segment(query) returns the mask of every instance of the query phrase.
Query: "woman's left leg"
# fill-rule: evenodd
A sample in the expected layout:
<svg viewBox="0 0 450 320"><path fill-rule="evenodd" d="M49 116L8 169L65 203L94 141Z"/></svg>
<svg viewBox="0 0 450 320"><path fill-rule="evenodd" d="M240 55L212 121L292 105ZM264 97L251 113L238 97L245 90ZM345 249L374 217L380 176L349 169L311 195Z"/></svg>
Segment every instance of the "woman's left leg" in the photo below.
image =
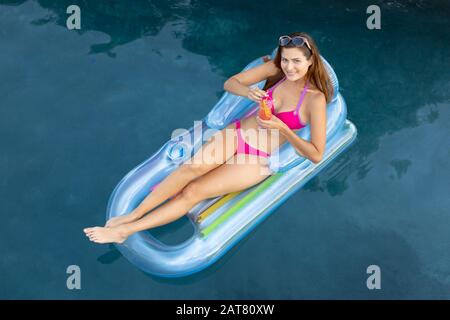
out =
<svg viewBox="0 0 450 320"><path fill-rule="evenodd" d="M93 241L99 243L106 243L115 242L122 243L130 235L136 232L164 225L178 219L184 215L199 202L206 199L211 198L246 189L260 182L268 177L266 168L255 160L252 164L231 162L223 164L197 179L191 182L174 198L165 204L154 210L144 217L134 222L117 226L112 228L106 228L98 227L85 229L86 235ZM257 157L249 155L248 157Z"/></svg>

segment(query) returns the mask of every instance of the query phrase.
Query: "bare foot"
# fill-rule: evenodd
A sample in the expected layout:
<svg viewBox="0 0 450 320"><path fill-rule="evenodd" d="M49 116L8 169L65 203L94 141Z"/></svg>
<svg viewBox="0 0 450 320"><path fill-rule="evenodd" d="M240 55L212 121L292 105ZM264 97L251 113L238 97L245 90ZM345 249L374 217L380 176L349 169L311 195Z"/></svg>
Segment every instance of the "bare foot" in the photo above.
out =
<svg viewBox="0 0 450 320"><path fill-rule="evenodd" d="M127 239L128 235L126 231L124 226L119 226L111 228L100 227L86 228L83 230L88 238L92 241L98 243L123 243Z"/></svg>
<svg viewBox="0 0 450 320"><path fill-rule="evenodd" d="M133 212L128 214L111 218L112 219L109 219L105 225L105 227L110 228L112 228L123 224L130 223L139 219L139 217L134 214L133 215Z"/></svg>

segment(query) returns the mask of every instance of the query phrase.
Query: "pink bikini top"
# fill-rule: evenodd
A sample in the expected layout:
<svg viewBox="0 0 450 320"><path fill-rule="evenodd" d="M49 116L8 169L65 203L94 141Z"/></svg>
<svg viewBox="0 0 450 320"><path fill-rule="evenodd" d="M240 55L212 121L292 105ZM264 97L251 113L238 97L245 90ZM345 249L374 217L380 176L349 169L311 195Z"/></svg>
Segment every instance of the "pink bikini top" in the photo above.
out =
<svg viewBox="0 0 450 320"><path fill-rule="evenodd" d="M302 128L306 126L306 124L301 122L299 114L300 107L305 96L307 91L308 86L308 82L306 82L298 103L296 108L294 111L290 111L277 113L276 114L272 103L272 110L271 108L272 113L287 125L290 129L297 130ZM269 97L273 100L273 92L278 85L286 79L285 77L282 79L268 90Z"/></svg>

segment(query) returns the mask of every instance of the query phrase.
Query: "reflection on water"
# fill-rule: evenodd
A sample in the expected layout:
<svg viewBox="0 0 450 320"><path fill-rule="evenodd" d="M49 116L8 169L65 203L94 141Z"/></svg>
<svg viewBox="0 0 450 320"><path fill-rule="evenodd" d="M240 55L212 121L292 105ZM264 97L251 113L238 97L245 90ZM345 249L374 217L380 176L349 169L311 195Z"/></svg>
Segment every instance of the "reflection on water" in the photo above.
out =
<svg viewBox="0 0 450 320"><path fill-rule="evenodd" d="M114 263L114 262L122 257L121 253L118 251L114 245L110 244L108 246L110 250L97 258L98 261L103 264L109 264Z"/></svg>
<svg viewBox="0 0 450 320"><path fill-rule="evenodd" d="M174 127L206 115L221 94L223 81L256 57L269 53L275 47L278 36L296 30L309 32L316 40L323 55L335 68L349 111L349 119L357 125L359 134L356 143L325 170L291 198L228 259L189 281L173 281L168 284L197 286L188 298L204 298L213 278L224 290L213 294L218 298L297 298L350 296L368 297L357 285L355 263L363 269L376 258L382 262L393 287L385 292L385 297L423 297L448 295L448 256L442 254L443 243L447 243L448 209L446 178L448 154L445 150L450 106L450 49L449 4L438 1L378 1L382 11L382 30L370 31L365 26L367 1L332 3L328 1L264 1L264 11L258 1L144 1L0 0L0 35L4 36L0 58L0 73L6 81L0 87L2 98L0 133L14 143L0 142L4 155L0 156L1 194L21 205L19 210L9 202L2 203L2 212L15 212L5 223L4 237L15 244L15 229L26 221L55 265L71 262L71 251L79 259L88 253L85 264L97 273L103 270L92 264L93 249L101 268L107 264L111 273L130 273L136 288L144 281L154 280L155 292L135 291L135 297L186 297L186 291L166 288L167 282L148 277L141 278L113 247L108 252L84 242L77 232L90 223L104 223L103 211L112 188L126 172L154 152ZM66 8L72 4L80 5L82 29L62 34L66 27ZM23 257L38 261L39 255L22 244L4 263L9 268ZM396 258L403 253L404 262L412 265L404 278L396 282ZM188 230L184 220L155 231L164 237L177 229ZM416 275L423 287L430 283L434 289L427 293L416 287L403 290ZM232 270L241 270L244 263L252 268L253 276L270 280L262 283ZM269 270L268 251L273 261L287 261L280 272ZM69 297L54 284L46 297ZM235 289L224 281L225 276L241 280L243 284ZM325 276L335 263L342 266L339 275ZM279 246L300 248L301 256L295 256ZM19 243L34 244L34 236L30 231ZM100 297L119 297L119 293L97 290ZM67 249L55 243L54 237L66 239ZM18 198L25 188L17 181L27 181L27 196ZM58 224L51 235L43 225L52 225ZM12 275L5 286L17 287ZM59 269L47 276L43 271L37 279L53 276ZM39 293L37 281L30 292ZM386 238L393 243L386 252ZM326 287L335 280L336 287ZM351 251L353 242L360 245Z"/></svg>
<svg viewBox="0 0 450 320"><path fill-rule="evenodd" d="M392 160L390 163L394 168L397 174L397 178L399 179L403 176L402 175L406 174L406 172L407 172L409 165L410 167L412 162L409 160Z"/></svg>

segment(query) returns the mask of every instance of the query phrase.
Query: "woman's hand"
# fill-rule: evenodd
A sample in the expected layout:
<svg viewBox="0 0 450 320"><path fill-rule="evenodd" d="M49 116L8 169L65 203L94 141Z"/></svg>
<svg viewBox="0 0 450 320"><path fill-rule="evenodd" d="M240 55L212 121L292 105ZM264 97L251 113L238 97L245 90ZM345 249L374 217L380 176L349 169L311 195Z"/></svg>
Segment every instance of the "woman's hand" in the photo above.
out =
<svg viewBox="0 0 450 320"><path fill-rule="evenodd" d="M248 98L253 101L257 102L261 102L262 98L268 95L266 91L262 90L257 87L250 87L248 92L247 97Z"/></svg>
<svg viewBox="0 0 450 320"><path fill-rule="evenodd" d="M262 119L258 116L256 116L256 118L258 125L264 128L271 129L285 130L285 129L289 128L286 124L279 119L279 118L272 114L270 119L268 120L264 120Z"/></svg>

